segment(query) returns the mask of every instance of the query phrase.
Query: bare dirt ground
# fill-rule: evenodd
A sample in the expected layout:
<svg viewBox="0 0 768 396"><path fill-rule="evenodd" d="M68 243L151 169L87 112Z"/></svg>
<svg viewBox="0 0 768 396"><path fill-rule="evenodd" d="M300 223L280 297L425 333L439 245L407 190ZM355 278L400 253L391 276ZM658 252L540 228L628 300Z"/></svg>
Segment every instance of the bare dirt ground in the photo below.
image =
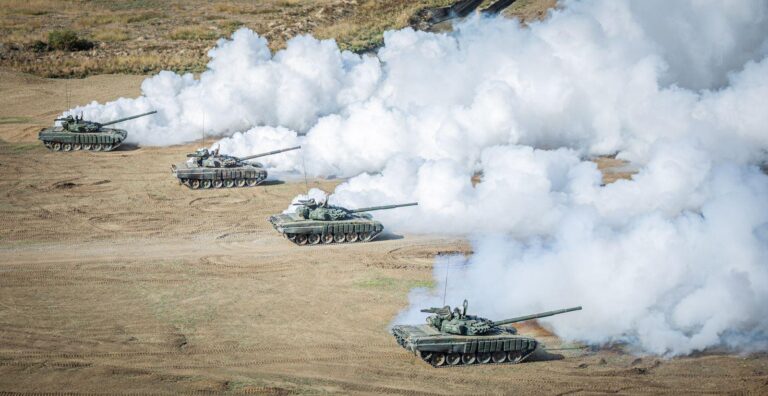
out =
<svg viewBox="0 0 768 396"><path fill-rule="evenodd" d="M304 183L288 182L247 189L192 191L175 183L168 167L199 144L161 148L131 147L108 153L51 153L35 140L36 132L66 107L61 92L66 83L6 71L0 74L0 206L0 394L53 392L121 394L134 393L171 394L201 392L276 394L305 393L369 393L440 394L517 393L768 393L768 356L713 353L674 359L634 356L617 347L604 349L568 349L551 352L561 359L512 365L434 369L401 349L387 331L391 319L406 305L409 288L429 285L434 255L449 252L469 253L471 247L463 240L438 236L410 235L395 236L366 244L298 248L274 232L265 217L283 210L291 198L305 190ZM73 104L137 95L140 76L99 76L71 82ZM531 324L521 332L539 337L551 348L563 346L558 338ZM339 182L316 180L309 183L330 190ZM589 306L579 315L589 315Z"/></svg>

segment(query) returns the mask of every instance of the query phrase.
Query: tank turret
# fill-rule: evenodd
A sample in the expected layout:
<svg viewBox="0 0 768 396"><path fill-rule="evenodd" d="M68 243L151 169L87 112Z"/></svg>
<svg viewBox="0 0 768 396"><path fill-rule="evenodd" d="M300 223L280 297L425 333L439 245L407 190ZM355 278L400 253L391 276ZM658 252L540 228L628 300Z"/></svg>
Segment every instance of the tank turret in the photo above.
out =
<svg viewBox="0 0 768 396"><path fill-rule="evenodd" d="M152 112L143 113L138 115L126 117L103 123L85 120L81 117L74 117L70 115L64 118L54 120L61 122L63 129L71 132L86 133L92 133L101 131L103 127L126 121L133 119L138 118L157 113L157 111L150 111Z"/></svg>
<svg viewBox="0 0 768 396"><path fill-rule="evenodd" d="M295 205L301 206L295 211L299 216L305 219L324 221L340 220L353 217L353 214L381 210L393 209L395 208L418 205L418 203L410 203L389 205L352 209L329 205L327 199L320 203L316 202L313 198L308 200L300 201Z"/></svg>
<svg viewBox="0 0 768 396"><path fill-rule="evenodd" d="M464 300L463 309L455 308L451 310L451 306L427 308L420 311L433 314L426 318L427 325L401 325L393 326L392 331L399 345L413 352L434 366L482 363L501 363L505 362L516 363L523 361L535 351L538 346L538 341L532 338L518 335L516 329L508 325L514 323L580 310L581 306L528 315L497 321L467 314L468 302Z"/></svg>
<svg viewBox="0 0 768 396"><path fill-rule="evenodd" d="M430 308L421 310L421 312L434 313L427 318L427 323L443 333L465 335L472 335L485 334L493 331L496 327L529 320L546 317L578 310L582 310L582 306L528 315L497 321L493 321L480 317L466 314L468 306L468 301L464 299L463 310L459 310L458 306L452 312L449 305L441 308Z"/></svg>

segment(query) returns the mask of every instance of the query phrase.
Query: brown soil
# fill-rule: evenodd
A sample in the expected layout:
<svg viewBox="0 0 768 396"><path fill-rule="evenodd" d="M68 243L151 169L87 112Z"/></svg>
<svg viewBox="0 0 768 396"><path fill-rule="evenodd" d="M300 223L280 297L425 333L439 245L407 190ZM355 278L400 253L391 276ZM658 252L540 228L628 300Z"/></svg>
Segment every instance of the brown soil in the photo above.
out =
<svg viewBox="0 0 768 396"><path fill-rule="evenodd" d="M65 107L49 94L60 91L63 83L6 72L0 75L4 94L0 98L0 268L0 392L133 393L175 394L188 392L289 394L294 393L458 393L695 393L768 392L768 356L715 353L668 360L651 356L639 358L618 348L552 350L555 359L512 365L434 369L399 348L387 331L390 321L406 304L410 287L430 284L432 259L438 252L470 252L465 240L423 235L402 235L364 244L298 248L275 233L264 218L285 208L290 199L306 189L302 180L247 189L192 191L175 183L168 166L199 144L161 148L128 148L108 153L51 153L35 140L35 132ZM73 103L137 95L139 79L133 76L100 76L73 86ZM539 336L551 349L563 346L559 339L532 324L521 329L523 333ZM329 190L337 183L318 179L310 184Z"/></svg>

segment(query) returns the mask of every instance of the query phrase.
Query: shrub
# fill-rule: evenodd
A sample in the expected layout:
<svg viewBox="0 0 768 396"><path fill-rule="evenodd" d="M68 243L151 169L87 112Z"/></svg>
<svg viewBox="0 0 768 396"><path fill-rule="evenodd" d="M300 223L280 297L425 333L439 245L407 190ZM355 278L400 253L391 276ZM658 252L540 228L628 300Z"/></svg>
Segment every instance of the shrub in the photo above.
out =
<svg viewBox="0 0 768 396"><path fill-rule="evenodd" d="M45 52L49 50L50 49L48 44L43 41L39 40L35 40L30 46L30 48L32 51L40 53L41 52Z"/></svg>
<svg viewBox="0 0 768 396"><path fill-rule="evenodd" d="M94 47L94 43L86 39L80 37L75 31L69 30L55 30L48 33L48 44L51 49L69 51L78 51L89 50Z"/></svg>

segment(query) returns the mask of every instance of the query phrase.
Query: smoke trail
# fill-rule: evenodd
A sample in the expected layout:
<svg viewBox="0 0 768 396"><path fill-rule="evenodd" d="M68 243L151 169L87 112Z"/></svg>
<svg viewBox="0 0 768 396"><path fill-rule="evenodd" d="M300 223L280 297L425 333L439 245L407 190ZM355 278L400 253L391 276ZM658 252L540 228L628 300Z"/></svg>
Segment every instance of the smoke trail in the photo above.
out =
<svg viewBox="0 0 768 396"><path fill-rule="evenodd" d="M768 88L768 4L759 0L730 3L714 1L616 1L565 1L544 20L522 28L515 20L476 18L458 26L452 34L433 34L407 29L385 33L385 46L373 57L340 52L334 43L303 36L290 40L286 49L271 55L263 39L243 28L211 50L209 68L199 79L165 72L143 82L143 97L74 109L101 120L157 108L161 114L133 121L130 138L142 144L168 144L194 140L200 135L202 114L209 133L228 136L217 143L223 152L244 155L301 144L303 153L265 159L267 165L300 173L305 166L310 175L353 177L337 188L330 202L352 207L419 200L418 208L377 212L376 216L395 232L438 232L472 236L475 254L470 260L452 259L458 271L449 286L449 299L455 303L467 297L479 314L500 317L576 304L585 305L584 312L545 320L560 336L596 343L626 340L644 351L672 355L723 345L740 350L767 349L768 265L768 178L754 165L768 157L768 113L764 111ZM615 153L640 167L634 178L601 187L601 175L587 156ZM416 308L433 305L435 296L424 290L411 293L411 307L396 320L412 319ZM483 181L475 186L469 178L480 171ZM442 282L441 262L437 262L435 280Z"/></svg>

